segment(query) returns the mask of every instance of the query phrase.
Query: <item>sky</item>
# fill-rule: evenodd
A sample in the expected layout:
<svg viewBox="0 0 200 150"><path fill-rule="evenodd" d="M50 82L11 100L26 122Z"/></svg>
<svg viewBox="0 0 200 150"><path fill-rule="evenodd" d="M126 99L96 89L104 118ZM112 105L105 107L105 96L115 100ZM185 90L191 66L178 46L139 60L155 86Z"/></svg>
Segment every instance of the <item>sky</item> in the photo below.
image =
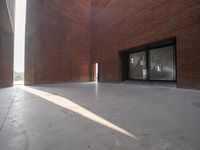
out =
<svg viewBox="0 0 200 150"><path fill-rule="evenodd" d="M14 51L14 71L20 72L24 72L24 54L25 36L25 28L26 8L26 0L16 0L15 9L15 34Z"/></svg>

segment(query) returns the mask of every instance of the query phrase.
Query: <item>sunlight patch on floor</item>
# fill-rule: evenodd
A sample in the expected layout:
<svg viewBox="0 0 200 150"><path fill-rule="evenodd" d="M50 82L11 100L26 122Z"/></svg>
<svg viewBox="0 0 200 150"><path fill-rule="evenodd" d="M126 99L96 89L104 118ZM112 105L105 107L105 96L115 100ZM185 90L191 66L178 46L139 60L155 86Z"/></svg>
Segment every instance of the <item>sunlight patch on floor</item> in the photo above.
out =
<svg viewBox="0 0 200 150"><path fill-rule="evenodd" d="M131 133L124 129L110 122L94 113L77 104L71 100L63 97L46 92L29 87L25 86L21 86L19 87L26 91L42 98L50 102L67 109L80 115L86 118L102 125L116 131L120 133L128 136L134 139L139 139Z"/></svg>

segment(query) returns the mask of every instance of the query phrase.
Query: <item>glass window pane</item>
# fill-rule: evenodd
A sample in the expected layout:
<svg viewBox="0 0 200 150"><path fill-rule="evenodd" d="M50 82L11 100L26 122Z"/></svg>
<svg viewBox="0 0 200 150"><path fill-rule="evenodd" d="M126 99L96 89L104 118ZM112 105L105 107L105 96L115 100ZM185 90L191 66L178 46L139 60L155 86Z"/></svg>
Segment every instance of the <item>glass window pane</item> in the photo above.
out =
<svg viewBox="0 0 200 150"><path fill-rule="evenodd" d="M134 53L130 54L129 59L130 63L129 61L130 65L129 78L132 79L146 79L147 72L146 69L146 52L137 52L139 53Z"/></svg>
<svg viewBox="0 0 200 150"><path fill-rule="evenodd" d="M150 63L149 78L152 80L176 80L175 72L174 51L174 47L172 46L168 46L166 47L154 49L149 51L149 59Z"/></svg>

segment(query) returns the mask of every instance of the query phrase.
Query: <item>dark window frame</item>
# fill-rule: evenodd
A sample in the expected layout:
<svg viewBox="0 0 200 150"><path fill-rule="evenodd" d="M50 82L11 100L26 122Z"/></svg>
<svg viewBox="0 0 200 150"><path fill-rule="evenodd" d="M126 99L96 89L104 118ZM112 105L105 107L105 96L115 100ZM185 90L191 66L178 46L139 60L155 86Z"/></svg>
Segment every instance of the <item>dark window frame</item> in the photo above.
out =
<svg viewBox="0 0 200 150"><path fill-rule="evenodd" d="M127 80L142 81L153 81L170 82L176 82L177 80L177 63L176 46L176 37L171 37L173 38L170 38L155 42L132 48L127 49L119 52L121 60L121 80L123 81ZM168 46L173 46L173 50L174 56L173 54L174 67L173 65L175 72L174 70L174 74L175 80L153 80L149 78L150 68L149 51L153 50L153 49L166 47ZM130 66L129 62L130 62L129 58L130 54L139 52L143 52L141 51L146 51L146 59L147 65L146 63L147 74L147 78L145 79L131 79L129 76L130 70ZM126 71L128 72L124 72L123 68L124 66L124 64L128 64ZM128 56L126 60L128 62L124 62L124 56Z"/></svg>

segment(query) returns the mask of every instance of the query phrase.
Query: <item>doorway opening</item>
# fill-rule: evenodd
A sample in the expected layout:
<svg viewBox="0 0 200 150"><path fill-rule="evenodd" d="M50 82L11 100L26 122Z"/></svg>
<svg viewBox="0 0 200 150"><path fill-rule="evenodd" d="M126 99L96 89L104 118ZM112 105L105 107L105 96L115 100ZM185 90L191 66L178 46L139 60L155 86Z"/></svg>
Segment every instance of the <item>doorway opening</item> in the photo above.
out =
<svg viewBox="0 0 200 150"><path fill-rule="evenodd" d="M94 82L98 82L99 80L99 63L95 63L93 67L93 78Z"/></svg>
<svg viewBox="0 0 200 150"><path fill-rule="evenodd" d="M25 54L24 56L25 50L25 31L26 13L26 0L16 0L15 3L15 25L14 42L14 76L13 82L14 80L14 85L19 84L24 84L24 62Z"/></svg>

